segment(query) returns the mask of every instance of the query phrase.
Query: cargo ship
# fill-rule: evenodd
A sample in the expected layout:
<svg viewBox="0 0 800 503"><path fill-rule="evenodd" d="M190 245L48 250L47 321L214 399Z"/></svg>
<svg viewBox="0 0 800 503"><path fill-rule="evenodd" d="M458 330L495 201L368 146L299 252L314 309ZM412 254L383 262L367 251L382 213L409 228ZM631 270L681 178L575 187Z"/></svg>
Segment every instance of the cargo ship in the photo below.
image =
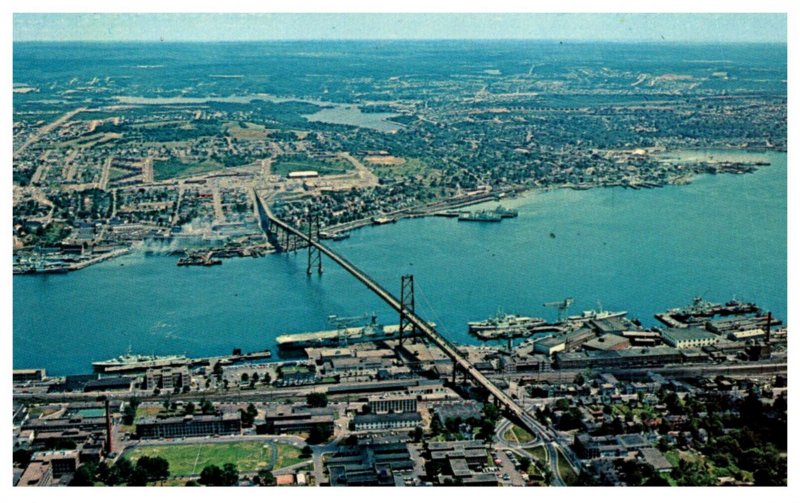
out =
<svg viewBox="0 0 800 503"><path fill-rule="evenodd" d="M130 352L108 360L92 362L93 371L103 373L118 367L123 367L127 370L144 370L148 368L158 367L183 364L189 364L190 360L184 355L171 355L167 356L145 355L132 354Z"/></svg>

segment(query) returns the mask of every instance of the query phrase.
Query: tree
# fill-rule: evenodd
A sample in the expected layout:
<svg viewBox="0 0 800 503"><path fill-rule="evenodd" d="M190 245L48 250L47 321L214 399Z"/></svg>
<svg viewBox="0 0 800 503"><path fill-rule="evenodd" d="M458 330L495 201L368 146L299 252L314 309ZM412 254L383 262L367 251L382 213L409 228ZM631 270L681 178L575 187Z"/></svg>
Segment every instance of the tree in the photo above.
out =
<svg viewBox="0 0 800 503"><path fill-rule="evenodd" d="M94 486L96 481L95 476L95 470L96 466L92 463L85 463L78 467L69 485L72 486Z"/></svg>
<svg viewBox="0 0 800 503"><path fill-rule="evenodd" d="M495 423L487 419L483 419L480 424L480 431L478 435L477 434L478 438L490 443L495 433Z"/></svg>
<svg viewBox="0 0 800 503"><path fill-rule="evenodd" d="M112 466L109 471L109 475L106 483L112 486L125 484L131 479L134 469L133 465L128 458L119 458Z"/></svg>
<svg viewBox="0 0 800 503"><path fill-rule="evenodd" d="M314 392L307 395L306 400L308 407L323 407L327 406L328 401L327 397L324 393L320 393Z"/></svg>
<svg viewBox="0 0 800 503"><path fill-rule="evenodd" d="M254 371L251 377L251 384L254 384L258 382L260 377L258 373Z"/></svg>
<svg viewBox="0 0 800 503"><path fill-rule="evenodd" d="M531 465L531 461L528 457L523 457L519 459L520 468L523 472L527 473Z"/></svg>
<svg viewBox="0 0 800 503"><path fill-rule="evenodd" d="M122 421L124 425L132 425L134 422L138 405L138 403L134 406L134 401L139 402L134 397L123 409Z"/></svg>
<svg viewBox="0 0 800 503"><path fill-rule="evenodd" d="M13 463L19 465L23 468L26 468L30 462L33 453L29 450L23 449L17 449L13 451Z"/></svg>
<svg viewBox="0 0 800 503"><path fill-rule="evenodd" d="M153 457L143 456L137 460L136 468L143 470L146 481L155 481L167 479L170 474L169 467L169 463L166 459L157 456Z"/></svg>
<svg viewBox="0 0 800 503"><path fill-rule="evenodd" d="M221 468L215 465L209 465L204 467L200 474L199 483L206 486L223 486L223 472Z"/></svg>
<svg viewBox="0 0 800 503"><path fill-rule="evenodd" d="M240 378L243 383L245 383L249 381L249 374L245 372L243 373L242 373Z"/></svg>
<svg viewBox="0 0 800 503"><path fill-rule="evenodd" d="M327 441L330 436L329 432L326 428L321 425L315 425L310 429L309 436L307 442L310 444L318 444Z"/></svg>
<svg viewBox="0 0 800 503"><path fill-rule="evenodd" d="M483 414L487 419L493 423L500 419L501 413L498 407L491 403L487 402L483 408Z"/></svg>
<svg viewBox="0 0 800 503"><path fill-rule="evenodd" d="M306 444L301 451L300 457L304 459L306 459L312 457L313 453L312 448Z"/></svg>
<svg viewBox="0 0 800 503"><path fill-rule="evenodd" d="M218 361L214 364L212 372L217 378L217 379L221 379L223 374L223 369L222 364Z"/></svg>
<svg viewBox="0 0 800 503"><path fill-rule="evenodd" d="M431 420L431 424L430 426L432 435L434 436L438 436L441 432L442 428L442 425L440 420L438 414L434 414Z"/></svg>
<svg viewBox="0 0 800 503"><path fill-rule="evenodd" d="M188 402L185 406L184 408L187 415L193 415L195 411L196 405L192 402Z"/></svg>
<svg viewBox="0 0 800 503"><path fill-rule="evenodd" d="M127 486L134 486L139 487L146 486L148 481L148 475L146 469L140 466L136 466L128 482Z"/></svg>
<svg viewBox="0 0 800 503"><path fill-rule="evenodd" d="M265 384L269 384L271 381L271 374L270 376L269 372L265 372L265 373L262 378L262 382Z"/></svg>
<svg viewBox="0 0 800 503"><path fill-rule="evenodd" d="M216 410L214 406L210 401L204 398L200 400L200 404L201 410L203 414L212 414L216 412Z"/></svg>
<svg viewBox="0 0 800 503"><path fill-rule="evenodd" d="M225 463L223 466L223 480L225 486L233 486L238 484L239 478L239 473L237 468L235 464L229 463Z"/></svg>
<svg viewBox="0 0 800 503"><path fill-rule="evenodd" d="M415 442L419 442L421 441L423 437L424 431L421 426L416 426L413 432L412 436L412 440Z"/></svg>
<svg viewBox="0 0 800 503"><path fill-rule="evenodd" d="M259 485L266 486L275 486L277 483L275 478L270 469L262 469L258 471L257 477Z"/></svg>
<svg viewBox="0 0 800 503"><path fill-rule="evenodd" d="M200 475L199 483L208 486L232 486L238 484L239 476L238 470L234 464L230 463L225 463L222 468L216 465L209 465L203 468Z"/></svg>
<svg viewBox="0 0 800 503"><path fill-rule="evenodd" d="M251 427L258 413L254 405L250 402L246 410L240 410L241 419L243 427Z"/></svg>

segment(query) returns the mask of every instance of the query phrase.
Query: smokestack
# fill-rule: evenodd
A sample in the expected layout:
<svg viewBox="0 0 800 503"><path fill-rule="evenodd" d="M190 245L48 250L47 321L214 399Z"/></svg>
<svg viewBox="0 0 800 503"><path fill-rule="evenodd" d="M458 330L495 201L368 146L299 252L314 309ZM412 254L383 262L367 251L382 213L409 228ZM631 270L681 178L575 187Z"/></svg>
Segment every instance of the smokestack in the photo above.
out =
<svg viewBox="0 0 800 503"><path fill-rule="evenodd" d="M768 312L767 317L766 338L766 342L768 345L770 341L771 325L772 318L771 316L771 312Z"/></svg>
<svg viewBox="0 0 800 503"><path fill-rule="evenodd" d="M107 434L105 450L106 450L106 455L109 455L112 451L112 431L110 411L109 401L107 397L105 400L106 430L106 434Z"/></svg>

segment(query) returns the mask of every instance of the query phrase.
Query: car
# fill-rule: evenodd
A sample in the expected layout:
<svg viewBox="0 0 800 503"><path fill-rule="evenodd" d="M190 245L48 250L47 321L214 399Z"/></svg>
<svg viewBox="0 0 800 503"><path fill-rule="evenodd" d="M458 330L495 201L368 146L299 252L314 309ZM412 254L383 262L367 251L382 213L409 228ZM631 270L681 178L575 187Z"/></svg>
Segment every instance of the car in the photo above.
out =
<svg viewBox="0 0 800 503"><path fill-rule="evenodd" d="M504 473L502 477L504 481L509 481L510 479L510 475L508 473Z"/></svg>

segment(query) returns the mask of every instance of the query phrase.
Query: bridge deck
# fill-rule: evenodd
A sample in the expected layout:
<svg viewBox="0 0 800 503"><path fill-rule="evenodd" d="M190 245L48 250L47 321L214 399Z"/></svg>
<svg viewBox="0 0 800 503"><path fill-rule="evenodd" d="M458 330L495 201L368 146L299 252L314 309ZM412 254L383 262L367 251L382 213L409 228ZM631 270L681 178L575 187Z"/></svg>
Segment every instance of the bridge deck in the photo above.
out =
<svg viewBox="0 0 800 503"><path fill-rule="evenodd" d="M528 429L535 435L541 436L544 430L527 412L479 371L460 353L456 347L440 334L427 322L412 312L406 311L406 316L420 333L429 339L438 347L459 367L465 372L480 386L490 394ZM401 302L352 263L326 246L316 241L310 240L308 236L299 230L274 216L268 205L264 204L259 195L255 194L256 201L265 216L273 223L287 232L294 234L316 248L359 280L391 307L399 313L403 310Z"/></svg>

